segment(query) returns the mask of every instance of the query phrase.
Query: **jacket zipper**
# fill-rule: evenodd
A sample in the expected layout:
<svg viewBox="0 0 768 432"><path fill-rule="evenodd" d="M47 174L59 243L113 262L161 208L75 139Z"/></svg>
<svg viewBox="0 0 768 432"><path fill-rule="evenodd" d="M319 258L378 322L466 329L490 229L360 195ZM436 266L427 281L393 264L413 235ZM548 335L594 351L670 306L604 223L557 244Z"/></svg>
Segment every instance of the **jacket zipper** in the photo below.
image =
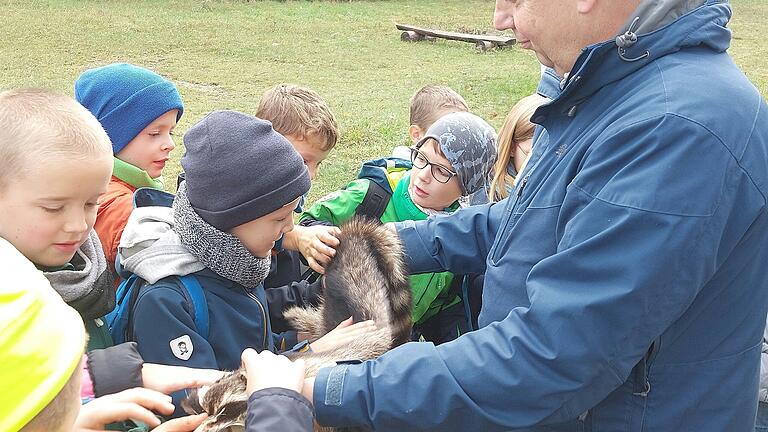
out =
<svg viewBox="0 0 768 432"><path fill-rule="evenodd" d="M524 189L528 181L529 175L526 175L520 185L520 186L517 191L517 198L519 199L522 195ZM515 205L517 205L517 201L516 200Z"/></svg>
<svg viewBox="0 0 768 432"><path fill-rule="evenodd" d="M268 325L266 313L264 307L260 301L257 296L256 296L251 292L245 288L242 288L248 297L255 301L258 305L262 313L263 319L263 325L264 331L263 344L262 349L267 349L268 344L267 341L267 329Z"/></svg>

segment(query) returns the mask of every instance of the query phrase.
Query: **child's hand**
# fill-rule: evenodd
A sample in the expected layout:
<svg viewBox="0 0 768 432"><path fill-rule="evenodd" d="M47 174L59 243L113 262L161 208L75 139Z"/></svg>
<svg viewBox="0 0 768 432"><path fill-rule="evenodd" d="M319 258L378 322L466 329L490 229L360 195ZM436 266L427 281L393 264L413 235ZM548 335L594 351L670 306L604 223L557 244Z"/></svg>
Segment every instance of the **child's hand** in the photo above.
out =
<svg viewBox="0 0 768 432"><path fill-rule="evenodd" d="M192 432L196 430L208 416L208 414L204 413L202 414L188 416L170 420L153 429L154 432Z"/></svg>
<svg viewBox="0 0 768 432"><path fill-rule="evenodd" d="M174 406L171 401L171 397L153 390L142 388L134 388L125 391L100 397L82 406L74 426L73 431L81 432L103 431L108 424L130 420L140 421L151 427L157 426L161 423L152 411L168 416L174 412Z"/></svg>
<svg viewBox="0 0 768 432"><path fill-rule="evenodd" d="M353 324L353 318L351 317L346 320L342 321L336 328L314 342L310 344L310 348L316 352L328 351L345 345L366 333L377 329L374 321L365 321Z"/></svg>
<svg viewBox="0 0 768 432"><path fill-rule="evenodd" d="M324 269L335 255L335 248L340 244L337 236L340 232L339 228L331 226L316 225L311 227L295 226L293 230L285 234L284 246L288 249L297 250L305 257L310 268L319 273L324 275Z"/></svg>
<svg viewBox="0 0 768 432"><path fill-rule="evenodd" d="M254 392L266 388L279 387L301 392L304 383L305 371L304 360L300 359L294 362L282 355L276 355L266 349L257 355L255 350L248 348L241 355L242 365L246 369L247 385L246 391L249 396Z"/></svg>
<svg viewBox="0 0 768 432"><path fill-rule="evenodd" d="M179 366L172 366L148 363L144 363L142 369L142 378L144 387L164 393L169 394L175 391L190 388L195 388L211 384L223 376L223 372L211 369L198 369Z"/></svg>

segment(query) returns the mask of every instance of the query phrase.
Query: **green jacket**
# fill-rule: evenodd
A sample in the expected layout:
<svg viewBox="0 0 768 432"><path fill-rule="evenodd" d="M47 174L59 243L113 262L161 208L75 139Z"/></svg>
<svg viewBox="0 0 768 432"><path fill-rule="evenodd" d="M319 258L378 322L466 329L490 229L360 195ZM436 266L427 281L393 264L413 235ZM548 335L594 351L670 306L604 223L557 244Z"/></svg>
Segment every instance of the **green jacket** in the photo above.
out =
<svg viewBox="0 0 768 432"><path fill-rule="evenodd" d="M413 296L413 324L420 324L440 311L459 302L459 296L450 293L450 287L455 275L449 272L417 274L409 277ZM371 180L363 178L354 180L343 189L330 193L316 202L301 215L300 219L304 221L309 219L329 222L337 226L354 216L357 208L362 202L368 190ZM427 215L414 204L408 192L410 170L398 170L385 173L391 190L394 191L380 219L382 223L426 219ZM457 202L447 210L452 211L459 207Z"/></svg>

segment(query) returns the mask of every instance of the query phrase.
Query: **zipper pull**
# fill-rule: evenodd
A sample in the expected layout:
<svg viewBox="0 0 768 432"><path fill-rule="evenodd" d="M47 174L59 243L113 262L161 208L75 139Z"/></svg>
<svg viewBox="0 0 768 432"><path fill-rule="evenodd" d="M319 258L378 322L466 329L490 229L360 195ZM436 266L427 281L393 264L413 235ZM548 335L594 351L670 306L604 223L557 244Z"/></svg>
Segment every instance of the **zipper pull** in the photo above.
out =
<svg viewBox="0 0 768 432"><path fill-rule="evenodd" d="M517 197L520 198L527 183L529 176L526 176L521 183L520 186L517 191Z"/></svg>

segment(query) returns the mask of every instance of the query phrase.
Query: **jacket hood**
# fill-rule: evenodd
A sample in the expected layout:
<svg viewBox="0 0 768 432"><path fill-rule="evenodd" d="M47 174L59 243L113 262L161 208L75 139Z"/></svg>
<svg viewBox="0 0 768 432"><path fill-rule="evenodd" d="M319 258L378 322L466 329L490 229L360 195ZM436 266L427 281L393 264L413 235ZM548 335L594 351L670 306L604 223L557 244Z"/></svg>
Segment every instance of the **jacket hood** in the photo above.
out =
<svg viewBox="0 0 768 432"><path fill-rule="evenodd" d="M170 276L183 276L203 270L205 266L182 244L180 238L173 229L174 223L173 208L161 206L136 207L132 212L127 223L118 247L117 262L116 267L123 277L127 277L126 272L133 273L152 284L163 278Z"/></svg>

